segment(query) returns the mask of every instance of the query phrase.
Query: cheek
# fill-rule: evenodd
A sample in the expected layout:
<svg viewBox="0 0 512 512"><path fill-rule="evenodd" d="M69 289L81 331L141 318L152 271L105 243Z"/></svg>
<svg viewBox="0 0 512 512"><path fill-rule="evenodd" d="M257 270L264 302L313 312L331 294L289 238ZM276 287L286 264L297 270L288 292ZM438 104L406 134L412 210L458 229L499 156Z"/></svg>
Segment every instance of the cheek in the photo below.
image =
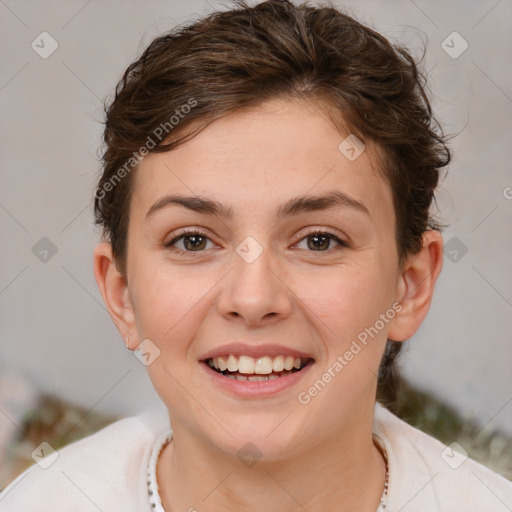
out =
<svg viewBox="0 0 512 512"><path fill-rule="evenodd" d="M161 271L153 279L145 279L141 275L137 285L136 316L140 340L149 339L158 347L159 355L146 369L156 391L163 401L175 411L185 411L192 405L182 406L189 402L187 394L180 383L188 382L197 362L189 349L196 337L208 304L206 293L212 286L211 279L196 274L187 269L187 271L167 273Z"/></svg>
<svg viewBox="0 0 512 512"><path fill-rule="evenodd" d="M382 278L380 265L375 264L369 273L370 264L362 269L354 267L335 270L326 279L314 280L316 288L309 287L304 283L301 296L309 311L308 316L324 348L324 357L319 361L320 380L326 384L326 392L322 391L322 398L316 401L317 407L322 408L324 404L337 403L341 409L350 409L358 403L366 403L363 398L373 394L377 381L378 370L387 338L388 323L382 320L381 315L389 312L391 305L390 280ZM326 414L336 423L339 419L336 412L331 406ZM315 375L304 387L305 392L309 386L315 387L319 376ZM387 318L389 322L393 315L389 314ZM309 285L314 281L310 276Z"/></svg>
<svg viewBox="0 0 512 512"><path fill-rule="evenodd" d="M158 272L150 276L141 275L137 278L136 289L135 311L140 339L148 338L159 347L162 352L175 351L183 349L194 334L194 327L197 323L196 318L201 307L201 302L205 300L205 295L211 287L210 279L194 273L188 269L182 272Z"/></svg>
<svg viewBox="0 0 512 512"><path fill-rule="evenodd" d="M380 266L367 264L361 267L349 266L332 270L324 276L305 276L302 281L300 297L312 312L319 331L325 334L325 340L333 339L342 345L349 342L364 328L374 324L380 314L385 312L390 305L390 286L383 277Z"/></svg>

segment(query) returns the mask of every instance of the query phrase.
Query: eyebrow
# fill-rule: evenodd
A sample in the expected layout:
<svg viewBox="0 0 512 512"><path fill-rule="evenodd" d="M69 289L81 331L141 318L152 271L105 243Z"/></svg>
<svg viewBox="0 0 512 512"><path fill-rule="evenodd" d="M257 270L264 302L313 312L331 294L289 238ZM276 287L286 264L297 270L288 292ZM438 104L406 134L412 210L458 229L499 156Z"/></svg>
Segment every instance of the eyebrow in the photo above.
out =
<svg viewBox="0 0 512 512"><path fill-rule="evenodd" d="M282 205L277 209L276 216L279 220L287 216L314 211L323 210L334 208L349 208L365 214L369 216L369 212L366 206L360 201L340 191L332 191L324 195L315 196L309 195L301 196L291 199ZM230 220L233 216L233 209L215 200L209 198L197 196L193 197L176 195L166 195L153 204L146 213L146 220L157 212L172 205L179 205L193 211L204 214L220 216Z"/></svg>

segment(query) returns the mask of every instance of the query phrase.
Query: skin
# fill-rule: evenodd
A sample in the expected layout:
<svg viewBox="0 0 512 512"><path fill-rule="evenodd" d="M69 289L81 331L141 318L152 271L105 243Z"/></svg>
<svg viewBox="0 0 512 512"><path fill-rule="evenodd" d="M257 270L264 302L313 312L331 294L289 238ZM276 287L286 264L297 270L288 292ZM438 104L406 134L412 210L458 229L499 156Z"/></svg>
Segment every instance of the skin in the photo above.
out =
<svg viewBox="0 0 512 512"><path fill-rule="evenodd" d="M337 149L344 137L312 103L274 100L258 108L232 114L214 122L200 134L171 152L147 155L136 171L134 195L130 207L126 280L116 268L109 243L99 243L94 252L96 281L113 320L133 351L143 339L150 339L161 353L147 369L154 386L168 409L175 438L163 451L156 471L165 510L236 511L292 511L301 506L310 512L329 510L371 512L377 509L385 478L385 464L371 437L378 369L387 338L402 341L411 337L425 317L442 264L442 236L436 231L425 232L421 251L399 266L395 236L396 222L389 183L377 171L375 153L371 145L354 161L350 161ZM257 345L276 343L310 353L316 361L302 381L272 397L254 399L234 397L212 384L200 367L199 356L219 345L240 340ZM350 346L360 332L373 324L396 303L402 310L306 405L298 402L298 393L306 391ZM336 189L364 204L368 213L346 206L304 212L277 219L275 209L299 195L323 195ZM173 204L145 217L150 207L167 194L208 197L233 210L233 218L196 212ZM248 235L263 248L260 257L248 264L235 250ZM254 444L263 456L253 467L246 467L236 454L248 441ZM193 227L206 232L196 252L190 238L176 241L174 253L165 244ZM328 231L348 243L348 248L333 240L314 243L309 232Z"/></svg>

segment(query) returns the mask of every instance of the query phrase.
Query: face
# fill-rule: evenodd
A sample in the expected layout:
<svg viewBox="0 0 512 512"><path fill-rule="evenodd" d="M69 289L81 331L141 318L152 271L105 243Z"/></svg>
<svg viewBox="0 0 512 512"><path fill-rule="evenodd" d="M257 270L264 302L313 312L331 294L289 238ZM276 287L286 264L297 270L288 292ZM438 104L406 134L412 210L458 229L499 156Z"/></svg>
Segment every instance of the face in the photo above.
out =
<svg viewBox="0 0 512 512"><path fill-rule="evenodd" d="M250 440L265 455L273 459L313 447L319 440L339 439L340 428L357 436L358 421L374 407L379 364L396 310L393 306L399 293L400 272L395 237L396 222L390 186L377 170L368 147L352 162L337 148L348 134L339 132L311 103L273 101L257 109L226 116L174 151L146 156L136 171L128 236L126 297L134 318L125 325L132 339L149 340L161 353L147 368L152 382L169 410L175 435L188 435L233 455ZM303 369L282 371L286 361ZM219 372L229 366L227 376Z"/></svg>

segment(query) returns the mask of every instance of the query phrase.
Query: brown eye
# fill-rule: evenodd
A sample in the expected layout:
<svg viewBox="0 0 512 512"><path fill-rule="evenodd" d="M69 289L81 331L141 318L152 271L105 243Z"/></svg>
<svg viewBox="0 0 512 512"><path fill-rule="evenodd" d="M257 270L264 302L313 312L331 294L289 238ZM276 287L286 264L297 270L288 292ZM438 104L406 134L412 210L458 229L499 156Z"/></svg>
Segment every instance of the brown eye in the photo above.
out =
<svg viewBox="0 0 512 512"><path fill-rule="evenodd" d="M330 245L331 238L323 234L315 234L307 237L308 243L308 248L315 250L319 250L328 249Z"/></svg>
<svg viewBox="0 0 512 512"><path fill-rule="evenodd" d="M348 247L348 244L332 233L328 232L318 231L307 234L300 242L307 240L307 249L312 251L323 252L327 252L331 247L333 241L339 245L344 247Z"/></svg>
<svg viewBox="0 0 512 512"><path fill-rule="evenodd" d="M206 249L207 242L210 241L211 242L204 232L197 231L184 233L172 239L172 240L165 244L166 248L172 251L179 252L197 252ZM178 242L182 242L182 247L174 247Z"/></svg>

